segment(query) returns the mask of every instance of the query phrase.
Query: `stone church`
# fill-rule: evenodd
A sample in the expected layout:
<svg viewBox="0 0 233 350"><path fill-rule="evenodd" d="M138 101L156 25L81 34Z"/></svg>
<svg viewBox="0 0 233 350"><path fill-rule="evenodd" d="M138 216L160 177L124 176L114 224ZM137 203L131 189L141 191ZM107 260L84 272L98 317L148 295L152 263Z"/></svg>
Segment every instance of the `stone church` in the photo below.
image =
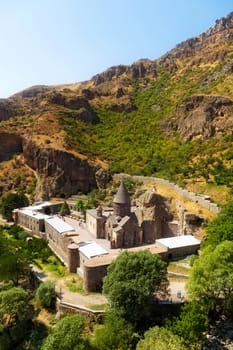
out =
<svg viewBox="0 0 233 350"><path fill-rule="evenodd" d="M105 226L106 237L110 242L111 248L125 248L137 246L142 244L142 231L138 224L137 219L134 212L131 212L131 202L129 194L123 182L121 184L115 197L113 201L113 213L109 215L106 221Z"/></svg>
<svg viewBox="0 0 233 350"><path fill-rule="evenodd" d="M166 210L163 210L160 202L158 206L154 204L158 202L158 194L153 193L153 191L144 195L143 204L138 201L139 205L136 207L132 207L131 204L130 196L123 181L121 183L118 190L113 200L113 207L103 209L101 206L96 209L87 210L86 217L87 228L95 237L109 240L111 248L128 248L155 242L156 239L161 237L162 233L161 226L165 219L166 214ZM145 211L145 204L149 205L150 213L150 218L145 214L149 210Z"/></svg>

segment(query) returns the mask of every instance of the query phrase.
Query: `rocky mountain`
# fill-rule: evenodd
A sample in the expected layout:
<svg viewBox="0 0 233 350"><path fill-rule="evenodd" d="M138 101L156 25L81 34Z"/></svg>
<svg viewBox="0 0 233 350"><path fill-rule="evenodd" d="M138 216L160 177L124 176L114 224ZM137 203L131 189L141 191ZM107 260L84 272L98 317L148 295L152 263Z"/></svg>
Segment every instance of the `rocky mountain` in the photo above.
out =
<svg viewBox="0 0 233 350"><path fill-rule="evenodd" d="M86 192L99 186L104 186L109 177L109 172L124 172L165 177L188 187L190 183L201 182L225 187L231 197L233 161L232 145L233 133L233 12L226 17L216 21L215 25L200 35L182 42L169 52L155 60L142 59L129 66L123 65L111 67L104 72L96 75L89 81L59 86L34 86L0 101L0 188L2 192L20 188L40 199L52 196L68 196L79 191Z"/></svg>

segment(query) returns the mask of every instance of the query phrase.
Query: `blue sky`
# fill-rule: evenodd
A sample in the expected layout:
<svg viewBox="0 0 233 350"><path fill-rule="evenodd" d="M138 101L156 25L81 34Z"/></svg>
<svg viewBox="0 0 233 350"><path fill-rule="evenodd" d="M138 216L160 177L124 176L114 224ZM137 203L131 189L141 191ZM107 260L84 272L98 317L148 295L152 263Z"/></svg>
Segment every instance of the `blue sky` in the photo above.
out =
<svg viewBox="0 0 233 350"><path fill-rule="evenodd" d="M12 94L30 86L41 84L50 85L72 83L89 79L94 75L103 71L111 66L121 64L131 64L141 58L156 59L174 47L182 41L202 33L215 23L215 20L227 15L233 10L232 0L90 0L10 0L6 1L0 0L0 41L1 45L0 66L0 98L8 97Z"/></svg>

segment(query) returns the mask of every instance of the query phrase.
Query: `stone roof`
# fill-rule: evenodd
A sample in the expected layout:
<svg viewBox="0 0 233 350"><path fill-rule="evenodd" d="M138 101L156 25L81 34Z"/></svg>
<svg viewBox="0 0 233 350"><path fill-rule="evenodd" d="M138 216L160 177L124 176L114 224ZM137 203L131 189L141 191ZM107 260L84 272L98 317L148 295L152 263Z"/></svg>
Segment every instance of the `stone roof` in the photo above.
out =
<svg viewBox="0 0 233 350"><path fill-rule="evenodd" d="M127 222L131 219L129 216L124 216L126 217L123 217L119 223L119 226L124 227Z"/></svg>
<svg viewBox="0 0 233 350"><path fill-rule="evenodd" d="M130 204L130 197L128 192L123 181L122 181L115 197L114 198L113 203L126 204Z"/></svg>

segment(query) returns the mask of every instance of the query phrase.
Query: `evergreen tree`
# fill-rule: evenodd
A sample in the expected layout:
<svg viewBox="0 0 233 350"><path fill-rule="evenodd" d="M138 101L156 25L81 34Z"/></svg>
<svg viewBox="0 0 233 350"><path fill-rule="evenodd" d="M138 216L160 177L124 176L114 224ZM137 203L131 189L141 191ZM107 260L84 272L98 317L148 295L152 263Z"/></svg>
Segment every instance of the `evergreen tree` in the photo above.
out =
<svg viewBox="0 0 233 350"><path fill-rule="evenodd" d="M70 209L66 201L62 204L60 211L59 210L59 214L62 216L69 216L70 214Z"/></svg>

